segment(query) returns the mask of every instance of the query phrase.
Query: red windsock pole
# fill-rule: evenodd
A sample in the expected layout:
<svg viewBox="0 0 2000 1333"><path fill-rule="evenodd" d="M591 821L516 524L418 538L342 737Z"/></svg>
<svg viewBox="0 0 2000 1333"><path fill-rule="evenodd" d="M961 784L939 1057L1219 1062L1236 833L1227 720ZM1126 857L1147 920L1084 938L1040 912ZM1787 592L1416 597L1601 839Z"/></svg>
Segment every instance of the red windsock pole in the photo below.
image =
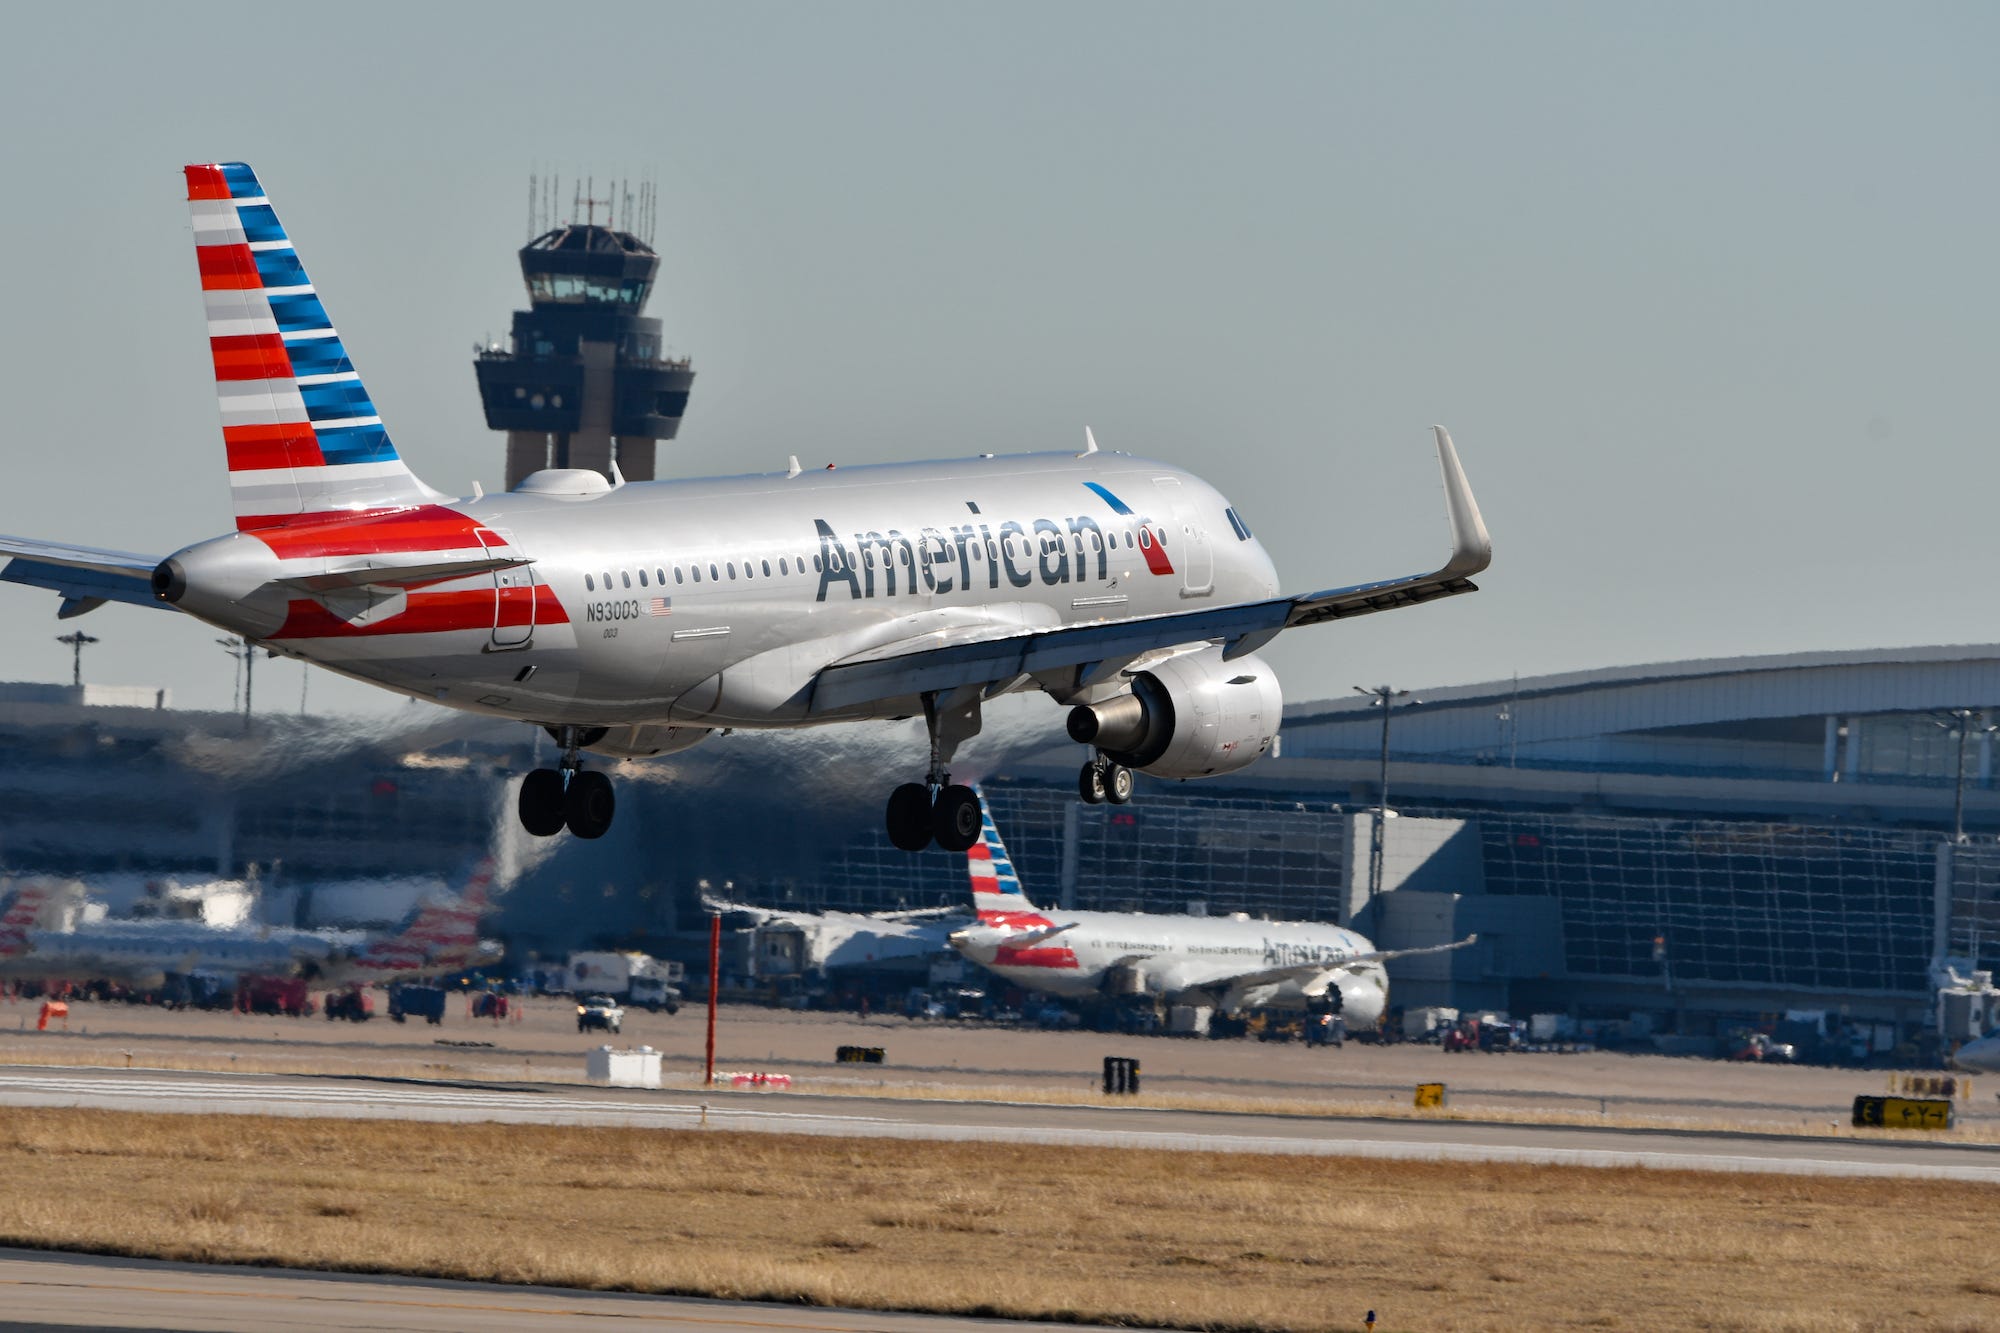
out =
<svg viewBox="0 0 2000 1333"><path fill-rule="evenodd" d="M720 914L711 916L705 1080L705 1086L713 1086L715 1063L715 1042L721 930Z"/></svg>

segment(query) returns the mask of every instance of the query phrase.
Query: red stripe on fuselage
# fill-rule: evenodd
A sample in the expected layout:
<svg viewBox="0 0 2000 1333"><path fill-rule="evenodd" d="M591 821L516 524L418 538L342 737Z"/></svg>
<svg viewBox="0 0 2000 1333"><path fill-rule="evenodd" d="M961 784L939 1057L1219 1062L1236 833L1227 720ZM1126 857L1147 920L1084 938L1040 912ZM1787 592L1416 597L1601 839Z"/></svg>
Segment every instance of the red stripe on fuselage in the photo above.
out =
<svg viewBox="0 0 2000 1333"><path fill-rule="evenodd" d="M436 504L406 508L333 514L321 513L239 519L239 529L254 532L281 558L367 554L480 548L479 523L463 514Z"/></svg>
<svg viewBox="0 0 2000 1333"><path fill-rule="evenodd" d="M361 626L341 620L318 602L308 599L291 600L284 625L270 636L271 640L374 637L464 631L490 632L495 627L496 591L493 587L409 593L404 611ZM532 610L523 590L512 590L498 600L499 624L503 627L568 624L568 616L551 588L537 583Z"/></svg>
<svg viewBox="0 0 2000 1333"><path fill-rule="evenodd" d="M1076 970L1081 966L1070 948L1060 946L1032 947L1018 949L1002 946L996 951L994 966L1010 966Z"/></svg>
<svg viewBox="0 0 2000 1333"><path fill-rule="evenodd" d="M292 467L316 467L324 465L324 458L310 423L301 422L275 425L256 425L223 427L228 467L231 472ZM249 530L249 525L239 519L239 530Z"/></svg>
<svg viewBox="0 0 2000 1333"><path fill-rule="evenodd" d="M217 381L234 381L274 379L292 379L294 373L282 338L276 334L211 337L211 350Z"/></svg>
<svg viewBox="0 0 2000 1333"><path fill-rule="evenodd" d="M196 251L203 291L261 289L264 284L248 244L196 246Z"/></svg>
<svg viewBox="0 0 2000 1333"><path fill-rule="evenodd" d="M1157 530L1151 530L1150 541L1142 540L1141 549L1150 572L1155 575L1170 575L1174 573L1173 567L1164 549L1163 539ZM1142 533L1149 530L1142 526Z"/></svg>

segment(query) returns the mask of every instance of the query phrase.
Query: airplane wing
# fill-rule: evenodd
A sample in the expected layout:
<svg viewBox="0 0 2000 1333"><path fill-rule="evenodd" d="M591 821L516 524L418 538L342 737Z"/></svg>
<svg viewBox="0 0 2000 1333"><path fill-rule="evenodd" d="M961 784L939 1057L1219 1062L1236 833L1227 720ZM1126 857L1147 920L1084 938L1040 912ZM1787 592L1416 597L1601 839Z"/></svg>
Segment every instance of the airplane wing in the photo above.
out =
<svg viewBox="0 0 2000 1333"><path fill-rule="evenodd" d="M1475 944L1480 939L1476 932L1464 938L1448 944L1407 949L1378 951L1343 960L1335 967L1350 969L1366 964L1390 961L1399 958L1448 952Z"/></svg>
<svg viewBox="0 0 2000 1333"><path fill-rule="evenodd" d="M150 578L161 557L10 537L0 535L0 555L13 556L0 571L0 580L51 589L63 597L57 616L64 620L87 612L110 601L157 607L166 606L153 595Z"/></svg>
<svg viewBox="0 0 2000 1333"><path fill-rule="evenodd" d="M1471 578L1490 564L1491 540L1446 429L1436 425L1435 435L1454 547L1444 565L1429 573L1275 599L1170 614L1038 630L1000 630L944 642L933 635L889 645L830 664L815 677L810 711L821 713L879 701L982 685L993 693L1022 677L1075 668L1078 686L1102 679L1145 653L1182 644L1223 641L1227 660L1261 649L1284 629L1401 608L1477 589Z"/></svg>
<svg viewBox="0 0 2000 1333"><path fill-rule="evenodd" d="M1208 974L1176 984L1176 978L1171 975L1164 978L1169 990L1248 990L1258 987L1295 982L1309 995L1323 994L1339 972L1356 970L1364 966L1406 957L1447 952L1473 945L1479 937L1476 933L1449 944L1398 950L1381 950L1345 958L1329 963L1294 964L1225 975Z"/></svg>

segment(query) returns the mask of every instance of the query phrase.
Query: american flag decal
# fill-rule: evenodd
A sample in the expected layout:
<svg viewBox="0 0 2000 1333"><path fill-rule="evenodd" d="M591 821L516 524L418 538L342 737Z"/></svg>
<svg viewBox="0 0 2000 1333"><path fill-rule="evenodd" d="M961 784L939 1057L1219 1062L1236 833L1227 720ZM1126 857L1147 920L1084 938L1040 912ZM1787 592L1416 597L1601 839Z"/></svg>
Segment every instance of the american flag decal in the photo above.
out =
<svg viewBox="0 0 2000 1333"><path fill-rule="evenodd" d="M647 613L652 616L667 616L671 614L671 597L655 596L650 598L647 607Z"/></svg>

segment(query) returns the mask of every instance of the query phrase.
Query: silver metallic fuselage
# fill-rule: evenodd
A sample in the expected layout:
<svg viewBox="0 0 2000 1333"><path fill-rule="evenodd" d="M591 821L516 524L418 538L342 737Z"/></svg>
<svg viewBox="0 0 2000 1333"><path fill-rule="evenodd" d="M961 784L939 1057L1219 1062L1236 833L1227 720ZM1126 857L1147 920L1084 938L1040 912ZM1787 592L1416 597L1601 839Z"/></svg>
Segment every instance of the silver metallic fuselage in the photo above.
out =
<svg viewBox="0 0 2000 1333"><path fill-rule="evenodd" d="M1372 962L1340 967L1341 961L1373 954L1374 946L1358 933L1333 925L1155 914L1050 910L1047 919L1066 928L1045 942L1017 949L1007 944L1011 931L976 925L954 933L951 943L970 960L1023 987L1075 999L1101 994L1110 970L1129 966L1144 980L1147 993L1172 1000L1192 992L1208 991L1224 1013L1257 1008L1302 1009L1334 986L1341 992L1343 1018L1356 1030L1374 1027L1386 1008L1388 981L1383 964Z"/></svg>
<svg viewBox="0 0 2000 1333"><path fill-rule="evenodd" d="M1273 596L1276 574L1264 549L1231 523L1223 496L1187 471L1104 452L1016 456L625 485L596 494L556 495L516 491L443 506L474 521L530 563L520 570L459 580L411 598L447 592L478 598L505 578L545 586L533 625L438 627L405 611L362 633L275 633L271 621L212 607L184 609L336 671L457 708L550 724L772 727L911 713L915 700L891 700L845 710L813 710L810 692L816 671L856 653L929 635L1040 628L1174 612ZM1163 539L1166 561L1145 546Z"/></svg>

